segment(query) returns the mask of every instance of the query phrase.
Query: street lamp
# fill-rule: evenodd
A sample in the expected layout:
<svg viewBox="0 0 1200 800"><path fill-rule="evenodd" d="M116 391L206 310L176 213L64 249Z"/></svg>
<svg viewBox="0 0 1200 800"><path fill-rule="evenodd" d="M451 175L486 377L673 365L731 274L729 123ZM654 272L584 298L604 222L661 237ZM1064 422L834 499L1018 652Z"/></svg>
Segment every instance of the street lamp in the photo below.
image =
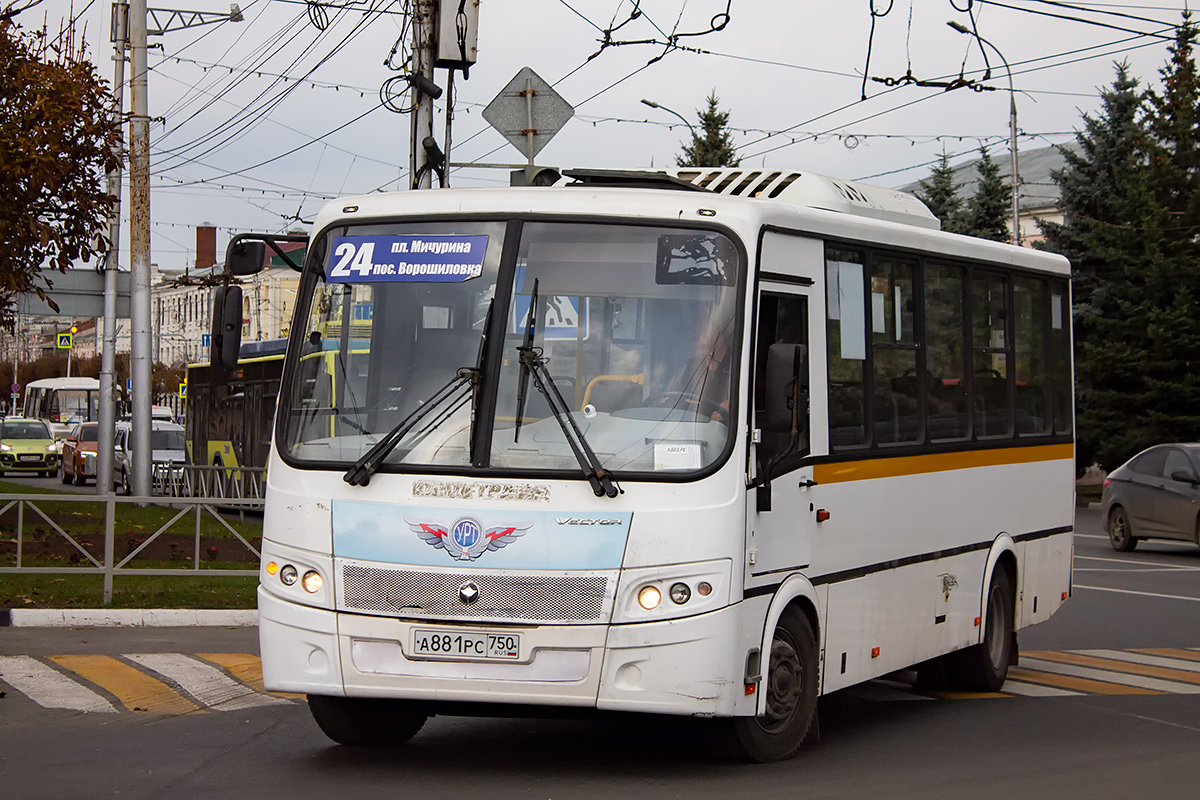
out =
<svg viewBox="0 0 1200 800"><path fill-rule="evenodd" d="M1012 244L1020 246L1018 185L1019 176L1018 169L1017 122L1017 114L1011 68L1001 51L992 43L965 26L955 21L950 21L946 24L958 32L974 36L980 43L990 46L1000 58L1006 69L1010 86L1010 139L1012 198ZM990 79L990 68L985 74L984 80Z"/></svg>
<svg viewBox="0 0 1200 800"><path fill-rule="evenodd" d="M648 99L641 99L641 103L653 108L662 110L672 114L679 118L688 128L692 135L694 140L700 139L696 134L695 129L685 117L674 110Z"/></svg>

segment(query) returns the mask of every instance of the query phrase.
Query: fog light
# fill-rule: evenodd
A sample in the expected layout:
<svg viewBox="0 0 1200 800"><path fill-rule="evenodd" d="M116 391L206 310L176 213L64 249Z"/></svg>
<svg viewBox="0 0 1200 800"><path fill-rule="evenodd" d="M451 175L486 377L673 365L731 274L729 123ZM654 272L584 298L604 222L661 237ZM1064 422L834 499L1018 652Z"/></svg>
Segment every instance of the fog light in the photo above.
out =
<svg viewBox="0 0 1200 800"><path fill-rule="evenodd" d="M670 587L669 594L670 598L674 603L682 605L690 599L691 595L691 590L685 583L675 583Z"/></svg>
<svg viewBox="0 0 1200 800"><path fill-rule="evenodd" d="M706 581L702 581L697 586L697 593L704 597L708 596L712 591L712 585Z"/></svg>
<svg viewBox="0 0 1200 800"><path fill-rule="evenodd" d="M287 586L291 586L295 584L298 578L298 573L296 568L291 565L286 565L280 569L279 576L282 583Z"/></svg>
<svg viewBox="0 0 1200 800"><path fill-rule="evenodd" d="M661 593L658 588L652 585L644 586L639 592L637 598L640 606L646 610L652 610L658 607L661 601Z"/></svg>
<svg viewBox="0 0 1200 800"><path fill-rule="evenodd" d="M323 585L323 580L319 573L313 571L309 571L304 574L301 583L303 589L310 594L314 594L320 591Z"/></svg>
<svg viewBox="0 0 1200 800"><path fill-rule="evenodd" d="M277 563L271 560L266 566L265 570L268 575L273 576L277 574L279 568Z"/></svg>

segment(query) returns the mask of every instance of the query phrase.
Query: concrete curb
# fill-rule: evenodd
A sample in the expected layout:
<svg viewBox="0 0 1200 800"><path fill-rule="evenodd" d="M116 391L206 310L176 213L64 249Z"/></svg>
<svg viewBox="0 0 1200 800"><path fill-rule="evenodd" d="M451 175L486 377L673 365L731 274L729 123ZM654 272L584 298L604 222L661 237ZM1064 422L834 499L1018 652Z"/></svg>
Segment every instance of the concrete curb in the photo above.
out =
<svg viewBox="0 0 1200 800"><path fill-rule="evenodd" d="M179 627L235 627L256 626L258 622L258 610L138 609L0 609L0 627Z"/></svg>

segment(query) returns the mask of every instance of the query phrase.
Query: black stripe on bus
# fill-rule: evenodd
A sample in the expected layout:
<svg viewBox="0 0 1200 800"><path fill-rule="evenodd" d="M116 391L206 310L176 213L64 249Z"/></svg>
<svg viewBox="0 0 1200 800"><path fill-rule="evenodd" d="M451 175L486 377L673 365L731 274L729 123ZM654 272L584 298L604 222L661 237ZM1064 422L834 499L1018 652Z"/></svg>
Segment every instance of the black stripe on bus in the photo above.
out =
<svg viewBox="0 0 1200 800"><path fill-rule="evenodd" d="M837 583L851 580L887 570L956 556L971 552L988 549L994 544L994 540L982 542L887 561L820 576L810 577L810 581L814 586ZM1061 526L1053 528L1021 534L1012 537L1015 542L1031 541L1073 531L1073 526ZM782 583L777 583L745 590L742 597L747 598L773 593ZM783 570L773 570L762 575L769 574Z"/></svg>
<svg viewBox="0 0 1200 800"><path fill-rule="evenodd" d="M764 282L786 284L802 286L810 286L814 285L814 280L806 276L793 275L782 273L764 271L760 271L757 276L759 282Z"/></svg>

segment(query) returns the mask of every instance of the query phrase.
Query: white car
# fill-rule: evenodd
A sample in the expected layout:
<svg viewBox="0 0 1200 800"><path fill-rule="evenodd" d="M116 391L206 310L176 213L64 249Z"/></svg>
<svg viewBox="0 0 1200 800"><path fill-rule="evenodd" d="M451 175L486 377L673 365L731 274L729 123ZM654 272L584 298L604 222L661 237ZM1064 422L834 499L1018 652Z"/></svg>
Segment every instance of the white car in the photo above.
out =
<svg viewBox="0 0 1200 800"><path fill-rule="evenodd" d="M170 465L169 469L182 471L182 466L187 463L187 458L184 428L176 423L155 419L152 421L151 440L151 460L153 464L165 463ZM134 458L131 425L127 422L120 422L116 424L114 447L113 473L114 487L121 493L127 495L131 494L131 479Z"/></svg>

